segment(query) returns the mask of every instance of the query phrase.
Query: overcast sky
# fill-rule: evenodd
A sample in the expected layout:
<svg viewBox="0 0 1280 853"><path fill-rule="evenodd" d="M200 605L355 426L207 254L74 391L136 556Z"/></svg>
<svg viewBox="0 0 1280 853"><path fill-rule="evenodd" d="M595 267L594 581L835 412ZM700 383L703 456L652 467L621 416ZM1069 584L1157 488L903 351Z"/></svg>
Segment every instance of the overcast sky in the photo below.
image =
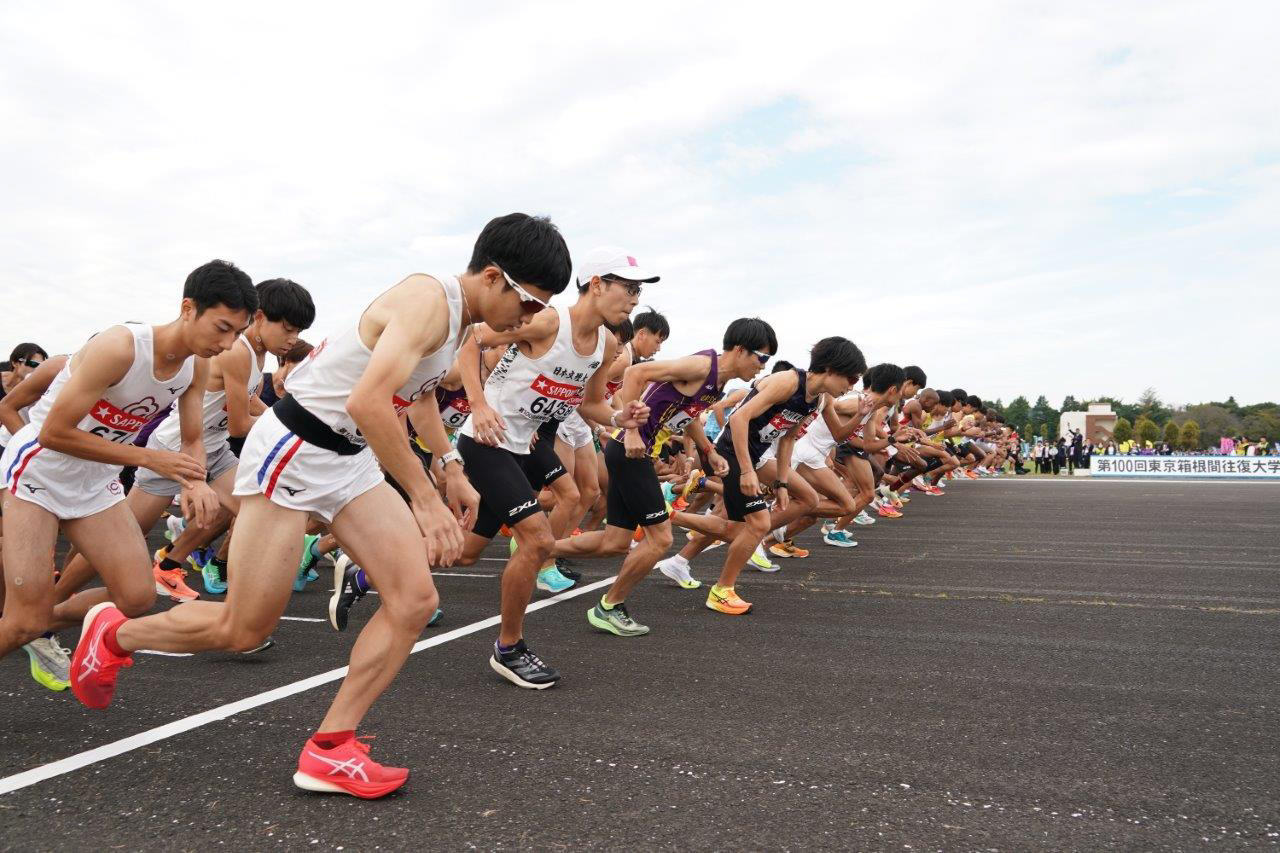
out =
<svg viewBox="0 0 1280 853"><path fill-rule="evenodd" d="M547 4L13 3L0 6L0 350L26 339L65 352L105 325L130 318L162 323L175 316L185 273L214 256L238 262L255 280L288 276L312 290L320 313L311 341L350 324L369 299L410 272L459 273L484 222L512 210L551 215L578 256L597 244L620 244L664 275L644 296L671 319L670 356L716 344L728 320L757 314L776 326L783 356L802 362L815 339L839 333L856 341L870 360L922 365L933 383L995 397L1112 394L1133 399L1148 385L1173 402L1280 399L1280 56L1278 3L870 4L854 13L844 4Z"/></svg>

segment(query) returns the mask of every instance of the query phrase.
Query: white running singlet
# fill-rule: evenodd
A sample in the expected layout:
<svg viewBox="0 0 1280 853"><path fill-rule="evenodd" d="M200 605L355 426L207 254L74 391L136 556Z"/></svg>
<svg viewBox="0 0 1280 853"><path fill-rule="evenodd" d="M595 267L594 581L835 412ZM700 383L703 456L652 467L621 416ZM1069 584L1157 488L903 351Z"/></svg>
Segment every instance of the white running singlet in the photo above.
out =
<svg viewBox="0 0 1280 853"><path fill-rule="evenodd" d="M285 380L285 388L300 405L353 444L362 446L367 444L345 407L350 393L362 376L372 356L372 351L361 341L358 322L337 338L324 340ZM444 345L420 361L407 380L391 398L397 414L401 413L420 397L433 391L449 370L456 356L463 307L460 283L456 276L438 277L447 298L449 313L449 333Z"/></svg>
<svg viewBox="0 0 1280 853"><path fill-rule="evenodd" d="M596 345L591 354L583 355L574 348L571 319L567 308L557 308L559 323L556 337L547 352L537 358L527 357L513 342L487 378L484 391L487 402L506 424L506 431L499 446L515 454L528 454L533 436L539 426L550 421L563 421L581 405L586 384L602 363L606 331L603 326L599 329ZM475 440L473 420L468 420L459 432Z"/></svg>
<svg viewBox="0 0 1280 853"><path fill-rule="evenodd" d="M228 442L228 418L225 388L215 391L206 391L202 402L203 442L207 457L211 457ZM147 445L173 451L181 450L180 424L177 417L171 415L157 427ZM262 379L262 371L258 363L258 359L248 339L243 335L237 340L249 350L251 368L247 390L250 398L257 395Z"/></svg>

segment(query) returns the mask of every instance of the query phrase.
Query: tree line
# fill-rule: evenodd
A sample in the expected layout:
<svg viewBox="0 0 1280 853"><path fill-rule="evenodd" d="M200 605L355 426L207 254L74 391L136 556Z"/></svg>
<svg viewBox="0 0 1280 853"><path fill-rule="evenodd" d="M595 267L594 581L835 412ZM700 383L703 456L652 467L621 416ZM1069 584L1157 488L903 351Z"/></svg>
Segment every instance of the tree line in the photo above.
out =
<svg viewBox="0 0 1280 853"><path fill-rule="evenodd" d="M1178 449L1199 450L1218 445L1221 438L1243 436L1252 440L1263 438L1273 441L1280 437L1280 405L1269 401L1243 406L1230 397L1225 401L1175 407L1163 402L1154 389L1148 388L1135 402L1127 402L1118 398L1105 396L1081 399L1068 395L1059 408L1052 407L1045 395L1040 395L1032 405L1025 396L1019 396L1006 405L1000 399L990 404L1026 437L1038 436L1057 439L1061 412L1086 410L1089 403L1107 403L1118 417L1114 437L1117 443L1134 439L1155 444L1164 441Z"/></svg>

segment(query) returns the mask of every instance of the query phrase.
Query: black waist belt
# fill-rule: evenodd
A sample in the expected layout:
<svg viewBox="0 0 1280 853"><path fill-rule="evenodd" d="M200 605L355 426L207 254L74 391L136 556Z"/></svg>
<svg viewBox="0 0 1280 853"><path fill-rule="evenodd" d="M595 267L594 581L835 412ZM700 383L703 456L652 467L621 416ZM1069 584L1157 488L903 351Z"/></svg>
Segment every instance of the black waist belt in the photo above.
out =
<svg viewBox="0 0 1280 853"><path fill-rule="evenodd" d="M342 456L350 456L358 454L364 449L364 445L357 445L333 430L316 416L298 403L289 393L272 405L272 411L284 426L304 441Z"/></svg>

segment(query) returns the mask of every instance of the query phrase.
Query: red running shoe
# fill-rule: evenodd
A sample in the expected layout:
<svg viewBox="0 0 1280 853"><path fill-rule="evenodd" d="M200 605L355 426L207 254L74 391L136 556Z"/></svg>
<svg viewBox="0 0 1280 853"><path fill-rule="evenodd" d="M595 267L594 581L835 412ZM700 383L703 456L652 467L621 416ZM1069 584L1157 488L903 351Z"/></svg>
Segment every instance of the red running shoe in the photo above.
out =
<svg viewBox="0 0 1280 853"><path fill-rule="evenodd" d="M370 746L361 740L354 738L329 749L321 747L312 739L308 740L299 757L298 769L293 778L295 785L302 789L316 792L343 793L365 799L380 798L400 788L407 781L409 769L382 766L369 757Z"/></svg>
<svg viewBox="0 0 1280 853"><path fill-rule="evenodd" d="M130 655L120 656L108 649L102 639L108 629L127 621L127 617L110 602L103 602L90 609L86 615L83 623L82 634L71 660L70 669L71 686L75 696L88 708L100 710L107 708L111 702L115 688L118 669L134 665Z"/></svg>

